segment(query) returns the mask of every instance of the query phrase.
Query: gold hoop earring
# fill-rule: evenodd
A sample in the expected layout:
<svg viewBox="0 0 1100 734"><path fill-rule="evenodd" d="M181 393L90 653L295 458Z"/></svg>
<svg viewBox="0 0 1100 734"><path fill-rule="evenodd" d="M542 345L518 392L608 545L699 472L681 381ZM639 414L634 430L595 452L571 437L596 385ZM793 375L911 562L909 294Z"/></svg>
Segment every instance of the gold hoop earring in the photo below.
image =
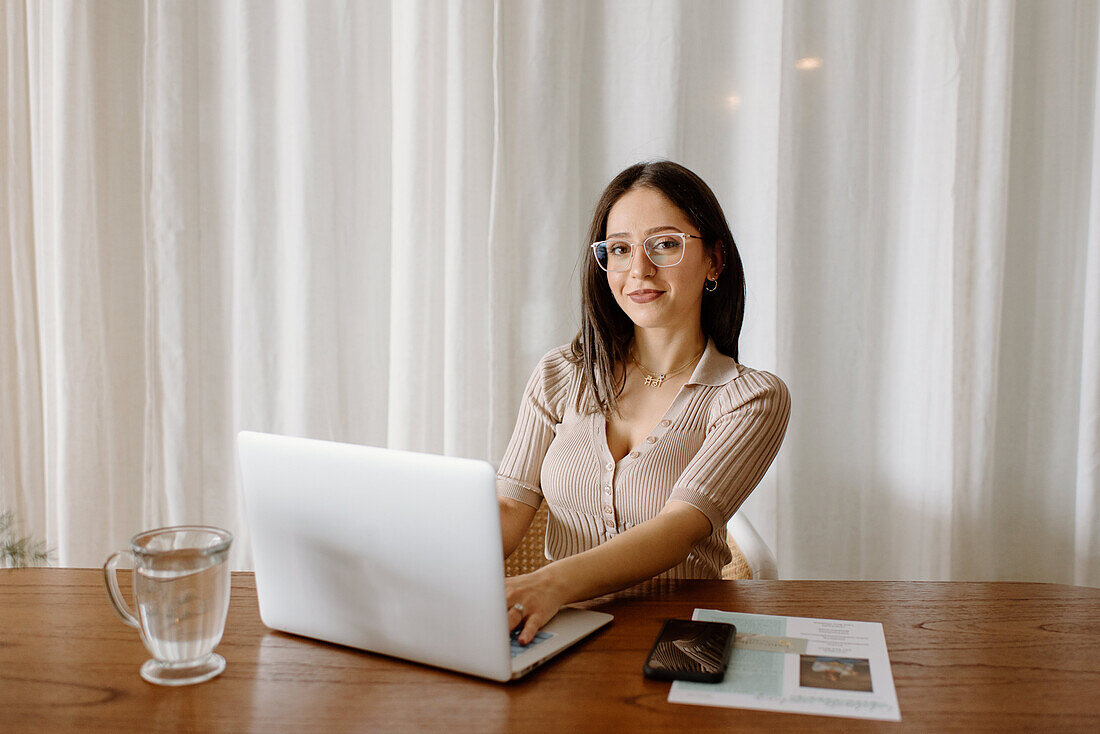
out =
<svg viewBox="0 0 1100 734"><path fill-rule="evenodd" d="M718 287L718 283L717 278L712 279L708 277L704 286L704 290L709 293L717 291ZM712 285L714 287L707 287Z"/></svg>

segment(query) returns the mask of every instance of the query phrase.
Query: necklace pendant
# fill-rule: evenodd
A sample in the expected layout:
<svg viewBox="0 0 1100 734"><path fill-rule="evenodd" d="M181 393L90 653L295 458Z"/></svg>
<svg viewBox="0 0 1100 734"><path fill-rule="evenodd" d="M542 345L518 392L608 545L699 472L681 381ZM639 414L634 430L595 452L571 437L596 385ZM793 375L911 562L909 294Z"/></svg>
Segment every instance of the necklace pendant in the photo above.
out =
<svg viewBox="0 0 1100 734"><path fill-rule="evenodd" d="M632 352L629 356L630 360L637 365L641 374L644 375L644 386L656 388L661 387L666 378L670 376L679 374L693 364L697 363L705 352L705 345L704 349L697 354L692 359L680 366L665 373L655 374L651 372L638 361Z"/></svg>

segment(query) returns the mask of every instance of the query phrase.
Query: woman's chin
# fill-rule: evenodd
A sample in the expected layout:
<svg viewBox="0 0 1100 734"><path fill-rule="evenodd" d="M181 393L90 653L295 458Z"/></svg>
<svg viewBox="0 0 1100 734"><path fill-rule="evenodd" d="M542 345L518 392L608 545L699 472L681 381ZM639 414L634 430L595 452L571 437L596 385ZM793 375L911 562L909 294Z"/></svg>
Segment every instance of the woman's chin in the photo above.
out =
<svg viewBox="0 0 1100 734"><path fill-rule="evenodd" d="M665 296L652 302L639 304L625 299L618 301L620 307L630 319L636 328L674 330L681 328L691 321L691 311L679 304L675 304Z"/></svg>
<svg viewBox="0 0 1100 734"><path fill-rule="evenodd" d="M663 318L658 314L653 314L645 313L641 314L633 313L628 313L635 327L643 329L666 329L674 326L673 320L667 318Z"/></svg>

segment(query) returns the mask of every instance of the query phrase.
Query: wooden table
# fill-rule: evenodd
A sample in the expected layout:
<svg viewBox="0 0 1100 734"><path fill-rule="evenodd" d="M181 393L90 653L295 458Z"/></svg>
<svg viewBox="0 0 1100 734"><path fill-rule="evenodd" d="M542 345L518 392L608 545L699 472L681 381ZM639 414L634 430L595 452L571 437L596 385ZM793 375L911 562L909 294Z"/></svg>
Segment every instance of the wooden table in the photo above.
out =
<svg viewBox="0 0 1100 734"><path fill-rule="evenodd" d="M545 731L625 733L640 731L995 731L1017 730L1100 731L1100 589L1046 584L992 583L773 581L678 582L652 586L595 601L591 606L616 615L612 625L519 682L499 684L270 631L259 620L252 574L235 573L225 637L217 650L227 659L227 671L208 683L176 689L148 685L137 672L148 656L133 629L123 625L111 610L97 569L0 569L0 732L99 731L441 731L450 732ZM784 615L883 622L902 714L901 724L671 704L667 702L669 684L644 679L640 667L663 618L690 615L695 607Z"/></svg>

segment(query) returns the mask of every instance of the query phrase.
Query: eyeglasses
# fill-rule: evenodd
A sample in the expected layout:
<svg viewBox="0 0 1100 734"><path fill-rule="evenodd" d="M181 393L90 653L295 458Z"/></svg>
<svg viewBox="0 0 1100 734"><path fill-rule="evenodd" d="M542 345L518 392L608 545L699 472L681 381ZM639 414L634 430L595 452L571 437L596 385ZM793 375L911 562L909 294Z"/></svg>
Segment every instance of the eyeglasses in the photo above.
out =
<svg viewBox="0 0 1100 734"><path fill-rule="evenodd" d="M681 263L688 238L704 239L698 236L684 233L661 233L647 238L640 244L649 260L657 267L671 267ZM621 272L629 270L632 262L634 249L639 244L618 240L608 240L594 243L590 246L600 267L607 272Z"/></svg>

